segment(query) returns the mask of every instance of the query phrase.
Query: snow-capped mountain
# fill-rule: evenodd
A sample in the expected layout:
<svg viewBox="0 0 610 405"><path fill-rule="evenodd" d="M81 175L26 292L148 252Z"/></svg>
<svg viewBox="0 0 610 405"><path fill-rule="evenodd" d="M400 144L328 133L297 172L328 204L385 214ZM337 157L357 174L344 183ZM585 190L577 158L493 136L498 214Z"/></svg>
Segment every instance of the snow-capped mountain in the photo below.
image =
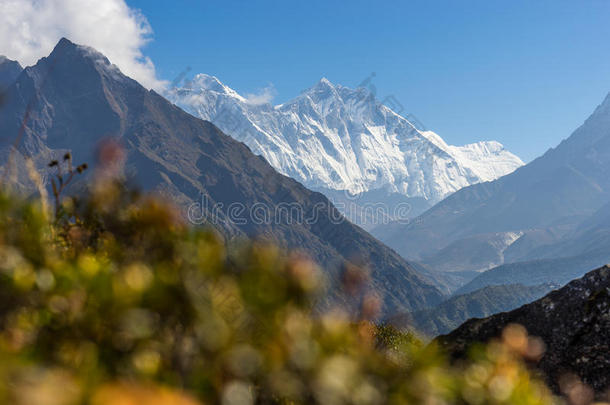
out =
<svg viewBox="0 0 610 405"><path fill-rule="evenodd" d="M380 103L364 88L353 89L333 84L324 78L294 99L281 105L261 104L250 101L219 81L216 77L200 74L185 86L171 91L168 98L193 115L212 122L228 134L249 146L255 154L261 155L280 172L301 182L309 188L329 193L347 191L351 194L357 194L383 191L387 195L398 194L406 197L424 199L428 207L461 188L476 183L493 180L511 172L524 163L497 142L480 142L463 146L448 145L435 132L419 130L408 120Z"/></svg>
<svg viewBox="0 0 610 405"><path fill-rule="evenodd" d="M383 302L380 317L437 305L443 296L430 277L420 272L419 267L410 264L362 229L340 218L336 209L325 197L278 173L263 159L256 156L243 144L224 134L214 125L196 118L171 104L164 98L127 77L104 56L93 49L75 44L64 38L56 46L51 54L21 72L8 88L6 101L0 109L0 159L0 177L12 183L26 195L37 195L32 181L28 179L25 157L32 157L40 172L44 171L49 161L60 158L68 151L81 162L89 162L91 169L68 187L67 195L74 195L90 185L98 167L95 151L103 140L108 138L120 140L126 155L125 172L130 182L145 192L159 193L183 209L184 220L216 229L219 236L229 241L247 238L261 238L288 252L297 249L319 263L329 284L328 294L320 297L320 306L335 304L352 311L339 287L340 265L352 261L371 269L367 287L379 294ZM296 221L284 208L298 206L303 221ZM240 203L239 213L231 209L233 203ZM7 163L9 155L15 157L15 164Z"/></svg>

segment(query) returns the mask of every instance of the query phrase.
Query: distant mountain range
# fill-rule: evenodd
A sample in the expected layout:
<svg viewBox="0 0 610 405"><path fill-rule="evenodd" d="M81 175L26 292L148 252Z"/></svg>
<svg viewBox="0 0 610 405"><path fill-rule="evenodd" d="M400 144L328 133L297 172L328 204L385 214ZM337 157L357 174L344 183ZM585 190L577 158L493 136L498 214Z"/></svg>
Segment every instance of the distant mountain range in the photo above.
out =
<svg viewBox="0 0 610 405"><path fill-rule="evenodd" d="M249 146L255 154L261 155L280 172L295 179L311 189L325 193L353 221L366 227L403 215L412 218L448 195L466 186L495 179L513 171L524 163L496 141L480 142L464 146L450 146L434 132L418 129L417 125L383 105L365 88L352 89L334 84L324 78L293 100L276 106L266 103L256 103L244 97L212 76L199 74L184 87L173 89L167 94L168 98L187 111L218 126L223 131ZM379 214L365 207L380 203L387 204L386 218L373 217ZM395 208L401 203L409 204L411 209L398 214Z"/></svg>
<svg viewBox="0 0 610 405"><path fill-rule="evenodd" d="M466 187L451 195L407 225L395 223L379 226L371 232L410 260L418 260L438 270L467 272L494 269L481 275L465 292L480 288L487 284L518 283L533 285L543 282L564 283L573 278L580 276L588 269L600 266L610 261L610 173L610 94L588 119L568 138L536 160L499 179Z"/></svg>
<svg viewBox="0 0 610 405"><path fill-rule="evenodd" d="M507 249L507 256L511 258L513 262L496 267L477 276L471 281L459 289L457 293L463 293L475 290L487 285L498 285L510 282L516 282L528 285L534 285L545 282L549 282L561 285L581 276L588 270L610 262L610 204L606 204L592 215L580 223L571 231L551 242L530 248L531 241L525 238Z"/></svg>
<svg viewBox="0 0 610 405"><path fill-rule="evenodd" d="M465 356L469 347L476 343L486 342L495 337L499 337L505 327L511 324L522 324L529 334L542 339L546 349L543 355L534 365L545 376L550 386L559 393L562 377L576 376L593 389L598 399L606 398L610 385L610 268L605 266L588 273L580 279L576 280L536 301L513 311L499 314L483 319L472 319L449 334L438 338L437 342L456 358Z"/></svg>
<svg viewBox="0 0 610 405"><path fill-rule="evenodd" d="M0 153L6 161L2 175L8 174L23 190L31 189L23 161L30 156L44 175L47 162L69 150L75 158L95 166L95 150L100 140L108 137L117 139L124 145L127 155L127 171L143 189L156 191L170 198L183 208L198 207L200 217L216 227L229 241L243 237L262 237L288 249L304 251L321 264L331 282L339 282L341 265L352 263L370 269L370 287L382 296L384 315L436 305L444 297L428 277L421 274L397 254L364 231L343 218L324 195L309 190L296 181L277 172L264 159L253 154L247 146L226 135L211 123L194 117L175 106L153 91L148 91L135 81L125 76L101 54L90 48L62 39L48 57L42 59L34 66L21 70L6 92L4 105L0 108ZM330 292L329 301L343 303L337 288ZM17 153L8 161L11 145L17 145ZM233 203L241 207L239 212L228 212ZM256 207L258 216L255 221L251 214Z"/></svg>
<svg viewBox="0 0 610 405"><path fill-rule="evenodd" d="M408 313L408 320L430 334L443 333L468 318L510 309L536 297L542 284L561 285L610 259L610 96L572 136L536 160L499 179L488 181L521 165L520 160L492 141L461 147L447 145L437 134L422 130L374 99L366 89L353 90L322 80L294 100L278 106L252 103L211 76L198 75L189 87L175 89L168 95L174 103L234 131L229 137L211 122L194 117L153 91L146 90L93 49L62 39L50 55L24 70L18 63L0 57L0 89L4 88L0 106L0 157L6 163L0 175L11 180L16 189L30 193L33 189L24 160L31 158L46 180L46 163L68 151L94 166L96 145L104 138L117 138L127 151L127 171L140 187L168 196L186 211L197 208L199 221L215 228L231 243L242 238L261 237L287 249L304 251L320 263L333 287L322 304L338 303L347 307L355 304L338 289L343 269L354 263L370 272L370 288L383 296L383 317ZM327 196L338 202L355 202L360 206L382 202L394 207L406 202L421 210L449 195L409 224L379 225L373 232L395 251L343 217ZM273 167L310 185L316 192L277 171ZM458 295L447 300L446 293L459 288ZM240 213L229 212L237 202Z"/></svg>

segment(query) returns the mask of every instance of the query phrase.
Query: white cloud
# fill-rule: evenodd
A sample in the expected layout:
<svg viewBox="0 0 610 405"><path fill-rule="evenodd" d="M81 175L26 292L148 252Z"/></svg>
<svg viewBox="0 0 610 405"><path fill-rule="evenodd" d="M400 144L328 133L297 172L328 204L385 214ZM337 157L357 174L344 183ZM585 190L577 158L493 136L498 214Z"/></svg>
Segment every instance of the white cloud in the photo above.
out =
<svg viewBox="0 0 610 405"><path fill-rule="evenodd" d="M277 92L272 84L267 86L256 93L248 94L245 95L246 102L253 105L259 105L271 103L277 94Z"/></svg>
<svg viewBox="0 0 610 405"><path fill-rule="evenodd" d="M32 65L40 58L49 54L61 37L65 37L76 43L92 47L101 52L121 69L123 73L135 79L147 88L162 89L165 83L158 79L152 61L143 55L141 48L151 40L152 30L147 20L139 11L129 8L124 0L0 0L0 54L19 61L24 66Z"/></svg>

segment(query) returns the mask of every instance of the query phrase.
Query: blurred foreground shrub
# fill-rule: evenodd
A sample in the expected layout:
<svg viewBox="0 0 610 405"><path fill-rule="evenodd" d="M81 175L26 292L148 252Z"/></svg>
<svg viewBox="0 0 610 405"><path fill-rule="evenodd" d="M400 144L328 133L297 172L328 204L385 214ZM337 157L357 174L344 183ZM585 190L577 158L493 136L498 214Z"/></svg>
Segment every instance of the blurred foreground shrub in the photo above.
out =
<svg viewBox="0 0 610 405"><path fill-rule="evenodd" d="M41 205L0 194L0 402L21 405L47 405L82 404L105 405L157 404L162 405L283 403L360 404L407 403L536 404L551 403L551 397L543 385L531 378L510 343L498 342L477 352L475 361L458 367L449 366L433 346L423 345L412 336L364 321L355 321L339 310L312 317L311 306L322 286L318 267L302 255L284 255L273 247L255 242L228 258L224 246L212 233L187 227L167 204L156 198L131 193L112 181L103 181L81 200L64 199L55 220L48 220Z"/></svg>

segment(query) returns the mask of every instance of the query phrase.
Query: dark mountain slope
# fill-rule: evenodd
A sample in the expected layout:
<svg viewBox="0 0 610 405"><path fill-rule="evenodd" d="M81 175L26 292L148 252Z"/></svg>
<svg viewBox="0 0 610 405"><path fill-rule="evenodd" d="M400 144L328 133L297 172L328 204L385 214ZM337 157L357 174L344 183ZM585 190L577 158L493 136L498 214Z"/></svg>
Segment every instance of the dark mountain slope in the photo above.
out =
<svg viewBox="0 0 610 405"><path fill-rule="evenodd" d="M553 291L541 299L510 312L498 314L484 319L473 319L467 322L446 336L439 337L437 341L456 357L463 356L469 346L476 342L485 342L494 337L499 336L504 328L511 323L517 323L523 325L530 335L541 337L546 346L546 352L536 366L543 372L552 388L557 391L560 377L568 373L577 375L585 383L592 387L599 396L606 393L610 386L610 268L606 266L588 273L582 278L571 282L559 290Z"/></svg>
<svg viewBox="0 0 610 405"><path fill-rule="evenodd" d="M549 283L561 286L576 278L580 277L590 269L610 262L610 251L602 251L591 255L586 254L573 257L549 259L542 259L523 262L511 263L502 265L482 273L478 276L456 291L456 294L465 294L487 286L499 285L513 283L519 283L530 286L545 283Z"/></svg>
<svg viewBox="0 0 610 405"><path fill-rule="evenodd" d="M341 218L334 206L321 194L312 192L293 180L279 174L261 158L253 155L247 147L227 136L210 123L198 119L184 112L153 91L149 91L124 75L102 55L90 48L78 46L63 38L48 58L41 59L35 66L26 68L7 92L7 102L0 112L0 131L5 149L17 139L20 154L33 157L40 165L50 155L69 149L78 160L94 162L93 153L99 141L106 137L117 138L126 148L128 169L144 189L162 191L184 207L190 207L191 219L212 221L228 237L241 236L264 236L287 248L304 250L326 268L331 279L337 279L336 267L345 259L367 264L371 269L372 285L383 295L385 314L429 306L440 302L442 295L430 280L419 274L397 254L364 231ZM247 214L256 206L269 215L269 220L257 221ZM23 117L28 117L24 130L19 132ZM219 204L223 206L214 216L211 209ZM232 203L238 209L230 212Z"/></svg>
<svg viewBox="0 0 610 405"><path fill-rule="evenodd" d="M19 63L15 61L10 60L4 56L0 55L0 91L6 90L16 79L23 69Z"/></svg>
<svg viewBox="0 0 610 405"><path fill-rule="evenodd" d="M400 328L413 329L431 337L447 333L456 328L468 319L484 317L514 309L538 299L550 291L552 287L548 284L536 286L525 286L518 284L509 284L497 286L489 286L467 294L455 296L433 308L416 311L410 314L400 315L392 318L390 322Z"/></svg>

